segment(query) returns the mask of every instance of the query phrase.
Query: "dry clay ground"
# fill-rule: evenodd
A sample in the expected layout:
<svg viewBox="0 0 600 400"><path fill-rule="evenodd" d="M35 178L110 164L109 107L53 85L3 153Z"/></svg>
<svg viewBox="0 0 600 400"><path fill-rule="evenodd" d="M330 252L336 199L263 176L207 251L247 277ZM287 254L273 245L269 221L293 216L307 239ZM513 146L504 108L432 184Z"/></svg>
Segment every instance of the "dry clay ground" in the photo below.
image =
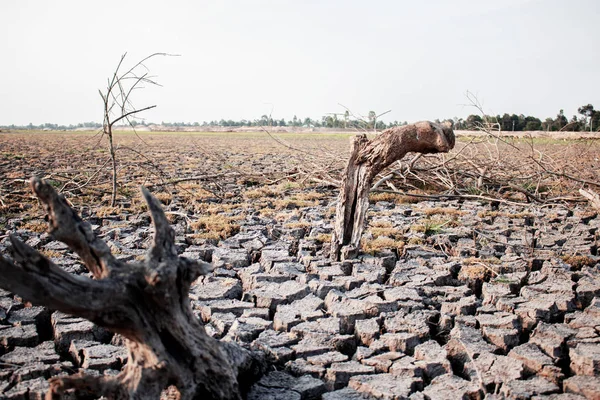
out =
<svg viewBox="0 0 600 400"><path fill-rule="evenodd" d="M266 352L272 370L250 389L248 399L509 399L600 399L600 282L598 248L599 215L576 193L579 187L598 189L598 141L510 140L461 138L452 153L397 164L372 198L363 244L364 253L356 260L332 264L327 255L340 173L349 151L348 134L269 134L263 133L197 133L117 135L120 183L117 207L109 207L108 152L92 133L0 133L0 253L10 255L9 233L14 234L75 275L88 273L68 248L45 233L44 212L25 184L33 174L48 179L74 206L120 259L142 258L153 233L137 186L146 184L163 203L176 232L177 245L184 256L213 262L214 273L197 281L190 293L193 308L211 335ZM116 374L127 360L121 339L89 322L25 302L13 294L0 289L0 399L42 399L49 377L85 369L89 374ZM399 190L412 195L390 193Z"/></svg>

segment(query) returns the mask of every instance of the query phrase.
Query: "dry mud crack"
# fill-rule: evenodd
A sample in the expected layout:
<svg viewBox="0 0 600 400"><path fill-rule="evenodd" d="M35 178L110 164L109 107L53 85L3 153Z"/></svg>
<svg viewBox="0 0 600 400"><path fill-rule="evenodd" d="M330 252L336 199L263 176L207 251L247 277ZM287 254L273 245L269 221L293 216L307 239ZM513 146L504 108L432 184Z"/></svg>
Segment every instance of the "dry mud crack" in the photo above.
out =
<svg viewBox="0 0 600 400"><path fill-rule="evenodd" d="M230 208L229 215L238 217L238 232L223 240L199 239L190 233L190 224L175 201L165 208L172 213L178 248L183 256L213 262L213 273L196 281L190 292L194 312L212 336L263 351L271 364L270 372L250 388L247 399L498 399L600 399L600 279L598 249L599 217L583 207L575 209L485 205L469 201L423 202L409 205L380 202L371 205L366 240L385 233L402 237L402 244L392 248L377 248L353 261L330 262L326 240L333 226L329 209L333 198L323 198L310 206L287 205L285 213L269 217L258 210ZM0 399L43 399L49 377L85 370L91 374L117 374L128 359L120 338L84 320L21 302L19 298L0 289ZM106 240L118 258L130 260L143 255L151 240L145 213L91 219L95 232ZM47 235L24 230L15 219L6 228L71 272L83 274L85 270L74 256ZM8 239L0 240L0 252L8 253Z"/></svg>

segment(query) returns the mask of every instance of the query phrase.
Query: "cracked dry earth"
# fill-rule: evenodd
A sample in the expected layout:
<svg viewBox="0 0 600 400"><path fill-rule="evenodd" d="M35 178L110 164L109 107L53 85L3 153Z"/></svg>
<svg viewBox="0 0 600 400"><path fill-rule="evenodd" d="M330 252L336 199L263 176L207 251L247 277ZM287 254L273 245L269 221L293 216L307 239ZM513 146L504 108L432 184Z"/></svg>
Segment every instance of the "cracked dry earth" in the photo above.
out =
<svg viewBox="0 0 600 400"><path fill-rule="evenodd" d="M600 399L600 282L598 248L599 217L584 208L528 208L500 205L494 209L476 202L448 202L397 204L382 201L371 205L367 240L383 226L403 232L404 246L362 255L355 260L332 264L323 238L332 230L330 194L311 207L288 206L287 219L269 217L247 207L238 233L222 241L190 239L188 220L175 218L174 225L181 254L187 257L213 262L214 274L199 279L189 292L193 308L210 334L223 340L233 340L265 352L271 365L270 372L249 389L248 399L483 399ZM84 370L90 374L117 374L128 358L121 339L85 320L21 302L19 298L0 289L0 399L43 399L49 377ZM120 258L133 259L143 255L151 237L146 213L92 218L93 227ZM19 229L19 220L8 220L8 229L72 273L83 274L86 270L64 245L51 240L50 236ZM0 243L0 250L5 254L9 243L5 237ZM165 210L178 210L176 199ZM237 215L241 210L231 209L228 214Z"/></svg>
<svg viewBox="0 0 600 400"><path fill-rule="evenodd" d="M307 207L288 202L285 212L270 217L258 208L228 209L224 214L238 217L239 231L225 240L196 238L175 197L165 209L172 212L177 245L182 256L211 262L215 268L212 275L200 278L189 291L193 309L213 337L240 342L253 349L264 351L271 365L270 372L250 388L247 399L325 399L600 399L600 258L598 254L599 216L586 208L495 206L466 201L427 202L400 204L381 201L371 205L365 244L376 243L378 235L400 232L403 242L391 248L377 248L355 260L337 263L329 261L327 239L332 229L331 207L336 195L333 191ZM43 399L49 377L85 370L89 374L117 374L128 358L121 339L85 320L26 303L12 294L0 289L0 399ZM89 218L97 234L105 239L117 257L129 260L143 256L152 236L147 213ZM73 274L88 273L73 254L49 236L22 229L20 219L10 219L6 228ZM0 239L0 252L8 253L8 238Z"/></svg>

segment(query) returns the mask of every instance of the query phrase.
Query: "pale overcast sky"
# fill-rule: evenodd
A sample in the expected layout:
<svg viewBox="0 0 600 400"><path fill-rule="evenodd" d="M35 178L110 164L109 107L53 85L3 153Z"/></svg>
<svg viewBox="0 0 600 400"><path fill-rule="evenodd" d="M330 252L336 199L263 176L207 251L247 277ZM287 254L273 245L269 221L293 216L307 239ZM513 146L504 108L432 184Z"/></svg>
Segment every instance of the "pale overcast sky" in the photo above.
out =
<svg viewBox="0 0 600 400"><path fill-rule="evenodd" d="M155 58L147 65L163 86L138 92L133 103L139 107L155 104L159 107L144 114L148 121L192 122L225 119L255 119L273 110L273 118L318 117L331 112L344 112L339 102L358 114L393 110L383 120L410 121L464 117L475 111L465 106L467 89L478 95L488 113L521 113L544 118L556 115L562 107L570 119L579 106L590 103L600 109L600 0L453 0L406 1L302 0L157 1L5 0L0 2L0 124L102 122L102 106L98 92L125 51L131 63L155 52L177 53L182 57Z"/></svg>

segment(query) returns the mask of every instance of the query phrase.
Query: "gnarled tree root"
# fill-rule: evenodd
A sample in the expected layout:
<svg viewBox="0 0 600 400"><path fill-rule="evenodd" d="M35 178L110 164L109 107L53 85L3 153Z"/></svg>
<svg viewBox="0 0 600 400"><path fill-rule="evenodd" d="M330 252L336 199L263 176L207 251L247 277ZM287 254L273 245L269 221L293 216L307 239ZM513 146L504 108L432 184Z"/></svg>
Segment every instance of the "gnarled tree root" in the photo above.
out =
<svg viewBox="0 0 600 400"><path fill-rule="evenodd" d="M94 279L67 273L37 251L11 235L14 262L0 256L0 287L15 293L28 301L87 319L125 337L128 350L128 361L121 373L115 377L96 377L81 375L53 378L47 398L54 398L70 390L116 399L159 399L162 391L170 386L176 387L182 399L241 399L239 373L261 374L265 366L260 357L232 343L222 343L207 335L204 328L192 312L188 294L191 283L201 275L211 272L211 266L204 262L178 257L174 241L174 234L157 199L142 187L142 192L149 208L155 229L153 244L143 262L124 263L113 256L105 242L95 236L89 223L83 221L69 206L62 195L57 194L51 186L40 179L33 178L30 185L48 212L49 232L79 255Z"/></svg>

